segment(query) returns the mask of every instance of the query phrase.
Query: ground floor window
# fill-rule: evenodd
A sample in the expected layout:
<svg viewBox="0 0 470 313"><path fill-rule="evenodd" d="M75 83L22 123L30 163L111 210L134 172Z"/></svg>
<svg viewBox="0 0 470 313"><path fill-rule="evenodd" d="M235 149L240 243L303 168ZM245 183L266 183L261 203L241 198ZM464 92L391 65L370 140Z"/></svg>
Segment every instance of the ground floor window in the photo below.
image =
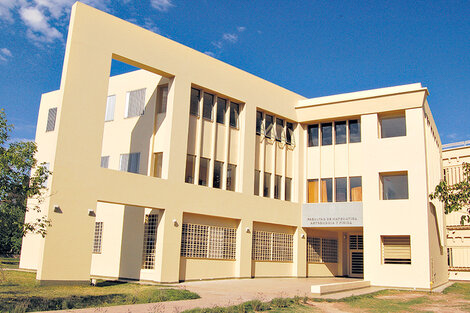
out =
<svg viewBox="0 0 470 313"><path fill-rule="evenodd" d="M156 214L146 214L145 218L144 227L144 235L143 252L142 269L154 269L155 267L156 238L157 233L158 215Z"/></svg>
<svg viewBox="0 0 470 313"><path fill-rule="evenodd" d="M102 250L102 240L103 226L103 222L95 222L94 242L93 245L93 253L98 254L100 254Z"/></svg>
<svg viewBox="0 0 470 313"><path fill-rule="evenodd" d="M236 229L232 228L213 226L183 223L182 228L181 256L193 258L222 259L234 260L236 257Z"/></svg>
<svg viewBox="0 0 470 313"><path fill-rule="evenodd" d="M382 256L383 264L411 264L411 254L410 235L406 236L381 236L382 246Z"/></svg>
<svg viewBox="0 0 470 313"><path fill-rule="evenodd" d="M263 231L254 231L253 234L252 259L262 261L293 261L293 235L284 233L269 232Z"/></svg>
<svg viewBox="0 0 470 313"><path fill-rule="evenodd" d="M312 263L338 263L338 245L336 239L332 239L312 237L307 237L307 262Z"/></svg>

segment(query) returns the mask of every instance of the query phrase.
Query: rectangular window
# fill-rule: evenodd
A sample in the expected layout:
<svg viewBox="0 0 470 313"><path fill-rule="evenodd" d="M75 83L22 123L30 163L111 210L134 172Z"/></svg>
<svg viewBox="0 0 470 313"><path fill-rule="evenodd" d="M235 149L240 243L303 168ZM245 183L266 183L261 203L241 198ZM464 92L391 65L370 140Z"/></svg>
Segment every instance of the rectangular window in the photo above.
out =
<svg viewBox="0 0 470 313"><path fill-rule="evenodd" d="M335 178L335 201L338 202L346 202L347 200L347 178Z"/></svg>
<svg viewBox="0 0 470 313"><path fill-rule="evenodd" d="M362 201L362 177L358 176L360 177L350 177L350 201Z"/></svg>
<svg viewBox="0 0 470 313"><path fill-rule="evenodd" d="M50 171L49 173L50 167L50 163L48 162L44 162L46 163L42 163L42 165L45 169L46 170L47 170L49 174L44 182L43 181L42 187L47 187L49 179L49 178L51 175Z"/></svg>
<svg viewBox="0 0 470 313"><path fill-rule="evenodd" d="M168 87L167 85L165 86L159 86L158 91L158 98L157 109L157 113L166 113L167 108L168 96Z"/></svg>
<svg viewBox="0 0 470 313"><path fill-rule="evenodd" d="M320 263L322 262L321 257L321 238L307 237L307 262L310 263Z"/></svg>
<svg viewBox="0 0 470 313"><path fill-rule="evenodd" d="M307 263L338 263L338 245L336 239L319 238L313 237L307 237Z"/></svg>
<svg viewBox="0 0 470 313"><path fill-rule="evenodd" d="M321 202L332 202L332 196L333 192L332 183L332 178L323 178L325 179L321 179Z"/></svg>
<svg viewBox="0 0 470 313"><path fill-rule="evenodd" d="M95 222L94 242L93 245L93 253L97 254L101 254L102 252L102 242L103 226L103 222Z"/></svg>
<svg viewBox="0 0 470 313"><path fill-rule="evenodd" d="M182 228L181 251L181 256L192 258L200 258L221 259L234 260L236 256L236 229L234 228L221 227L195 224L183 223Z"/></svg>
<svg viewBox="0 0 470 313"><path fill-rule="evenodd" d="M236 165L232 164L228 164L227 169L227 173L226 190L233 191L235 191L236 185Z"/></svg>
<svg viewBox="0 0 470 313"><path fill-rule="evenodd" d="M294 135L293 132L293 123L287 122L286 123L286 142L291 145L293 142Z"/></svg>
<svg viewBox="0 0 470 313"><path fill-rule="evenodd" d="M208 185L209 171L210 159L201 157L200 159L199 176L199 185L206 186Z"/></svg>
<svg viewBox="0 0 470 313"><path fill-rule="evenodd" d="M158 215L156 214L146 214L145 218L144 227L143 250L142 269L155 269L155 258L157 233Z"/></svg>
<svg viewBox="0 0 470 313"><path fill-rule="evenodd" d="M408 177L407 172L396 172L392 173L380 173L380 178L382 190L382 200L408 199Z"/></svg>
<svg viewBox="0 0 470 313"><path fill-rule="evenodd" d="M285 180L285 200L287 201L291 201L292 185L292 178L286 177Z"/></svg>
<svg viewBox="0 0 470 313"><path fill-rule="evenodd" d="M319 145L318 126L317 124L313 125L308 125L308 147L318 146Z"/></svg>
<svg viewBox="0 0 470 313"><path fill-rule="evenodd" d="M225 124L225 117L227 102L227 100L222 98L217 98L217 114L216 119L217 123L224 124Z"/></svg>
<svg viewBox="0 0 470 313"><path fill-rule="evenodd" d="M201 92L200 90L195 88L191 88L190 108L190 114L195 116L199 116L199 108L200 96Z"/></svg>
<svg viewBox="0 0 470 313"><path fill-rule="evenodd" d="M238 128L239 116L240 109L240 105L236 103L231 102L230 105L230 126L234 128Z"/></svg>
<svg viewBox="0 0 470 313"><path fill-rule="evenodd" d="M213 187L215 188L219 188L219 190L222 186L222 178L223 162L215 161L214 164L213 183Z"/></svg>
<svg viewBox="0 0 470 313"><path fill-rule="evenodd" d="M276 199L280 199L281 189L282 180L282 176L278 175L275 175L274 188L274 198Z"/></svg>
<svg viewBox="0 0 470 313"><path fill-rule="evenodd" d="M267 115L266 113L265 118L265 136L268 138L272 138L272 136L273 124L274 120L272 115Z"/></svg>
<svg viewBox="0 0 470 313"><path fill-rule="evenodd" d="M109 156L102 156L101 158L101 162L100 166L103 168L108 168L109 166Z"/></svg>
<svg viewBox="0 0 470 313"><path fill-rule="evenodd" d="M257 111L256 114L256 133L257 135L261 135L261 131L263 120L263 113L259 111Z"/></svg>
<svg viewBox="0 0 470 313"><path fill-rule="evenodd" d="M381 138L388 138L393 137L406 136L406 120L404 115L400 116L388 117L384 117L380 118L380 122Z"/></svg>
<svg viewBox="0 0 470 313"><path fill-rule="evenodd" d="M263 196L269 198L270 196L271 178L271 173L265 172L264 175L264 181Z"/></svg>
<svg viewBox="0 0 470 313"><path fill-rule="evenodd" d="M284 120L277 118L276 119L276 132L275 136L276 141L280 142L282 138L282 136L284 129Z"/></svg>
<svg viewBox="0 0 470 313"><path fill-rule="evenodd" d="M159 153L154 153L154 177L161 178L162 176L163 155L163 152L157 152Z"/></svg>
<svg viewBox="0 0 470 313"><path fill-rule="evenodd" d="M308 180L308 200L307 198L308 203L318 203L319 201L319 196L318 191L319 193L318 183L318 179L310 179L312 180Z"/></svg>
<svg viewBox="0 0 470 313"><path fill-rule="evenodd" d="M262 173L258 170L255 170L254 183L254 195L255 195L259 196L260 186L260 173Z"/></svg>
<svg viewBox="0 0 470 313"><path fill-rule="evenodd" d="M382 242L382 258L383 264L411 264L411 249L410 236L381 236Z"/></svg>
<svg viewBox="0 0 470 313"><path fill-rule="evenodd" d="M46 128L46 132L53 131L54 131L55 127L56 120L57 114L57 109L56 107L54 108L50 108L48 111L48 115Z"/></svg>
<svg viewBox="0 0 470 313"><path fill-rule="evenodd" d="M214 102L214 95L204 92L203 101L203 118L208 119L212 121L213 112Z"/></svg>
<svg viewBox="0 0 470 313"><path fill-rule="evenodd" d="M114 116L116 99L116 95L111 95L107 97L107 101L105 117L105 121L112 121L114 120Z"/></svg>
<svg viewBox="0 0 470 313"><path fill-rule="evenodd" d="M293 260L293 235L284 233L280 233L261 231L257 231L253 231L252 252L252 259L260 261L274 261L289 262Z"/></svg>
<svg viewBox="0 0 470 313"><path fill-rule="evenodd" d="M187 183L194 183L195 162L195 158L197 158L193 155L189 155L188 153L186 162L185 181Z"/></svg>
<svg viewBox="0 0 470 313"><path fill-rule="evenodd" d="M321 142L322 146L331 145L332 143L332 123L322 123L321 126Z"/></svg>
<svg viewBox="0 0 470 313"><path fill-rule="evenodd" d="M360 120L349 120L348 125L349 123L349 141L350 143L354 143L361 142L361 127Z"/></svg>
<svg viewBox="0 0 470 313"><path fill-rule="evenodd" d="M143 89L136 90L128 92L127 91L126 98L126 107L125 118L129 118L143 115L144 114L145 104L145 96L146 90L145 88Z"/></svg>
<svg viewBox="0 0 470 313"><path fill-rule="evenodd" d="M347 140L346 123L346 121L340 121L334 123L335 131L335 144L345 144Z"/></svg>
<svg viewBox="0 0 470 313"><path fill-rule="evenodd" d="M139 173L140 157L140 153L131 153L127 154L121 154L120 157L120 170L132 173Z"/></svg>

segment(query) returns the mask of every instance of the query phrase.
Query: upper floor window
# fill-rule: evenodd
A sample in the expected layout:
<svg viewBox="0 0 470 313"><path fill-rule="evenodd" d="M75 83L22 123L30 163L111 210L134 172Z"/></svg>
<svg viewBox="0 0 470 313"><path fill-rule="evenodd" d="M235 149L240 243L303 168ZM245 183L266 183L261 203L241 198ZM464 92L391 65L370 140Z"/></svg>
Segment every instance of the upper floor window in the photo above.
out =
<svg viewBox="0 0 470 313"><path fill-rule="evenodd" d="M314 124L316 125L308 125L308 145L309 147L318 146L319 142L318 129L318 124Z"/></svg>
<svg viewBox="0 0 470 313"><path fill-rule="evenodd" d="M392 172L390 173L380 173L380 181L382 192L382 200L407 199L408 199L408 176L407 172Z"/></svg>
<svg viewBox="0 0 470 313"><path fill-rule="evenodd" d="M191 88L190 108L190 114L195 116L199 116L199 104L200 100L201 92L200 90L195 88Z"/></svg>
<svg viewBox="0 0 470 313"><path fill-rule="evenodd" d="M380 138L388 138L393 137L406 136L406 119L404 114L399 116L386 116L380 118Z"/></svg>
<svg viewBox="0 0 470 313"><path fill-rule="evenodd" d="M347 178L345 177L343 178L335 178L335 202L346 202L347 200Z"/></svg>
<svg viewBox="0 0 470 313"><path fill-rule="evenodd" d="M131 153L127 154L121 154L120 157L120 169L121 171L125 171L133 173L139 173L140 155L140 153Z"/></svg>
<svg viewBox="0 0 470 313"><path fill-rule="evenodd" d="M168 85L164 86L159 86L158 91L157 114L158 113L166 113L167 108L168 96Z"/></svg>
<svg viewBox="0 0 470 313"><path fill-rule="evenodd" d="M361 142L361 137L360 120L349 120L347 121L341 121L325 123L320 124L321 138L321 145L325 146L333 144L333 136L334 138L334 144L341 144ZM308 147L319 146L319 124L314 124L312 125L308 125Z"/></svg>
<svg viewBox="0 0 470 313"><path fill-rule="evenodd" d="M332 143L332 123L322 123L321 126L321 142L322 146L331 145Z"/></svg>
<svg viewBox="0 0 470 313"><path fill-rule="evenodd" d="M216 119L217 123L224 124L225 124L225 117L227 102L227 100L222 98L217 98L217 110Z"/></svg>
<svg viewBox="0 0 470 313"><path fill-rule="evenodd" d="M108 168L109 166L109 156L102 156L101 158L101 162L100 166L103 168Z"/></svg>
<svg viewBox="0 0 470 313"><path fill-rule="evenodd" d="M307 203L330 202L335 202L358 201L362 201L362 177L358 176L359 177L349 177L349 186L348 183L348 178L344 177L334 178L334 185L332 178L322 178L319 186L319 179L309 179L307 182ZM349 194L348 191L348 186L349 188ZM334 192L334 198L333 195L333 190Z"/></svg>
<svg viewBox="0 0 470 313"><path fill-rule="evenodd" d="M272 138L271 135L272 130L273 126L273 123L274 119L272 115L265 114L265 136L268 138Z"/></svg>
<svg viewBox="0 0 470 313"><path fill-rule="evenodd" d="M240 105L236 103L231 102L230 105L230 126L236 128L238 128L239 119Z"/></svg>
<svg viewBox="0 0 470 313"><path fill-rule="evenodd" d="M362 177L360 176L356 177L350 177L350 201L362 201Z"/></svg>
<svg viewBox="0 0 470 313"><path fill-rule="evenodd" d="M219 188L219 190L222 186L222 176L223 166L223 162L217 161L214 162L213 182L213 188Z"/></svg>
<svg viewBox="0 0 470 313"><path fill-rule="evenodd" d="M292 178L286 177L285 178L285 200L287 201L291 201L292 185Z"/></svg>
<svg viewBox="0 0 470 313"><path fill-rule="evenodd" d="M201 157L200 159L199 174L199 185L206 186L208 185L209 172L210 160L211 159Z"/></svg>
<svg viewBox="0 0 470 313"><path fill-rule="evenodd" d="M345 144L347 140L347 133L346 129L347 129L346 121L340 121L334 123L335 131L335 144Z"/></svg>
<svg viewBox="0 0 470 313"><path fill-rule="evenodd" d="M188 183L194 183L194 181L195 165L196 157L197 156L188 154L187 157L186 163L185 178L185 182Z"/></svg>
<svg viewBox="0 0 470 313"><path fill-rule="evenodd" d="M228 164L227 169L227 175L226 186L226 190L235 191L236 183L236 170L237 166L234 164Z"/></svg>
<svg viewBox="0 0 470 313"><path fill-rule="evenodd" d="M111 95L107 97L107 101L105 117L105 121L113 121L114 119L115 105L116 101L116 97L115 95Z"/></svg>
<svg viewBox="0 0 470 313"><path fill-rule="evenodd" d="M381 236L382 246L382 264L411 264L411 243L409 234L404 236Z"/></svg>
<svg viewBox="0 0 470 313"><path fill-rule="evenodd" d="M57 112L57 107L53 108L50 108L48 111L48 116L46 128L46 132L53 131L54 131L55 127Z"/></svg>
<svg viewBox="0 0 470 313"><path fill-rule="evenodd" d="M263 113L259 111L257 111L256 114L256 134L259 135L261 134L261 129L263 121Z"/></svg>
<svg viewBox="0 0 470 313"><path fill-rule="evenodd" d="M349 142L352 143L361 142L361 127L360 120L350 120L348 121L349 131Z"/></svg>
<svg viewBox="0 0 470 313"><path fill-rule="evenodd" d="M204 92L203 101L203 118L207 119L212 120L213 111L214 103L214 95Z"/></svg>
<svg viewBox="0 0 470 313"><path fill-rule="evenodd" d="M125 118L128 118L142 115L144 114L145 104L145 97L146 89L138 89L140 90L136 90L128 92L127 91L126 98L126 107Z"/></svg>
<svg viewBox="0 0 470 313"><path fill-rule="evenodd" d="M284 120L280 119L281 118L276 118L276 132L275 137L276 141L281 141L282 134L284 129Z"/></svg>
<svg viewBox="0 0 470 313"><path fill-rule="evenodd" d="M293 123L287 122L286 123L286 140L287 144L292 144L293 134Z"/></svg>

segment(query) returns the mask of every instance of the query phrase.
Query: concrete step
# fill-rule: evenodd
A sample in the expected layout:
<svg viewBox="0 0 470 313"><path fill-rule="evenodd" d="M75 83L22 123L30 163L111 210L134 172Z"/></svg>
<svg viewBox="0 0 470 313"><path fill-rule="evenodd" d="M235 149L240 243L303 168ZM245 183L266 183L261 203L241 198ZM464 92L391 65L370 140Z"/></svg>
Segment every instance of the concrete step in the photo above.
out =
<svg viewBox="0 0 470 313"><path fill-rule="evenodd" d="M344 282L327 284L319 285L312 285L311 288L311 292L315 295L323 295L333 293L346 291L364 288L370 287L370 281L366 281L360 280L361 281Z"/></svg>

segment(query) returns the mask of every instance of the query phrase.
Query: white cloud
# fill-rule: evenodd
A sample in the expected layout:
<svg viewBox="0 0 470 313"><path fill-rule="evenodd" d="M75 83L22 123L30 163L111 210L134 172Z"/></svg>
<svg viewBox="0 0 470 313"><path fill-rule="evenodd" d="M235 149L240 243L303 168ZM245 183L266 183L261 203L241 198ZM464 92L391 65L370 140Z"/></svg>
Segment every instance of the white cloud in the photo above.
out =
<svg viewBox="0 0 470 313"><path fill-rule="evenodd" d="M175 5L172 2L172 0L150 0L152 7L162 12L166 12L167 11L172 7Z"/></svg>
<svg viewBox="0 0 470 313"><path fill-rule="evenodd" d="M144 23L145 24L141 25L142 27L147 29L155 33L161 34L160 33L160 29L154 24L153 20L149 18L145 18Z"/></svg>
<svg viewBox="0 0 470 313"><path fill-rule="evenodd" d="M237 27L238 32L242 32L246 30L246 27L242 26L238 26L240 27Z"/></svg>
<svg viewBox="0 0 470 313"><path fill-rule="evenodd" d="M9 60L7 59L12 57L12 54L10 50L6 48L1 48L0 51L0 61L5 62L6 62Z"/></svg>
<svg viewBox="0 0 470 313"><path fill-rule="evenodd" d="M45 42L49 43L62 38L62 34L55 28L50 25L48 19L41 10L37 7L22 7L19 12L22 20L28 28L27 34L29 38L38 41Z"/></svg>
<svg viewBox="0 0 470 313"><path fill-rule="evenodd" d="M13 21L12 13L11 11L15 6L17 3L17 1L15 0L0 0L0 19L2 19L11 22Z"/></svg>
<svg viewBox="0 0 470 313"><path fill-rule="evenodd" d="M233 43L237 42L238 38L238 36L236 34L226 33L224 35L223 33L223 37L222 35L223 40Z"/></svg>

